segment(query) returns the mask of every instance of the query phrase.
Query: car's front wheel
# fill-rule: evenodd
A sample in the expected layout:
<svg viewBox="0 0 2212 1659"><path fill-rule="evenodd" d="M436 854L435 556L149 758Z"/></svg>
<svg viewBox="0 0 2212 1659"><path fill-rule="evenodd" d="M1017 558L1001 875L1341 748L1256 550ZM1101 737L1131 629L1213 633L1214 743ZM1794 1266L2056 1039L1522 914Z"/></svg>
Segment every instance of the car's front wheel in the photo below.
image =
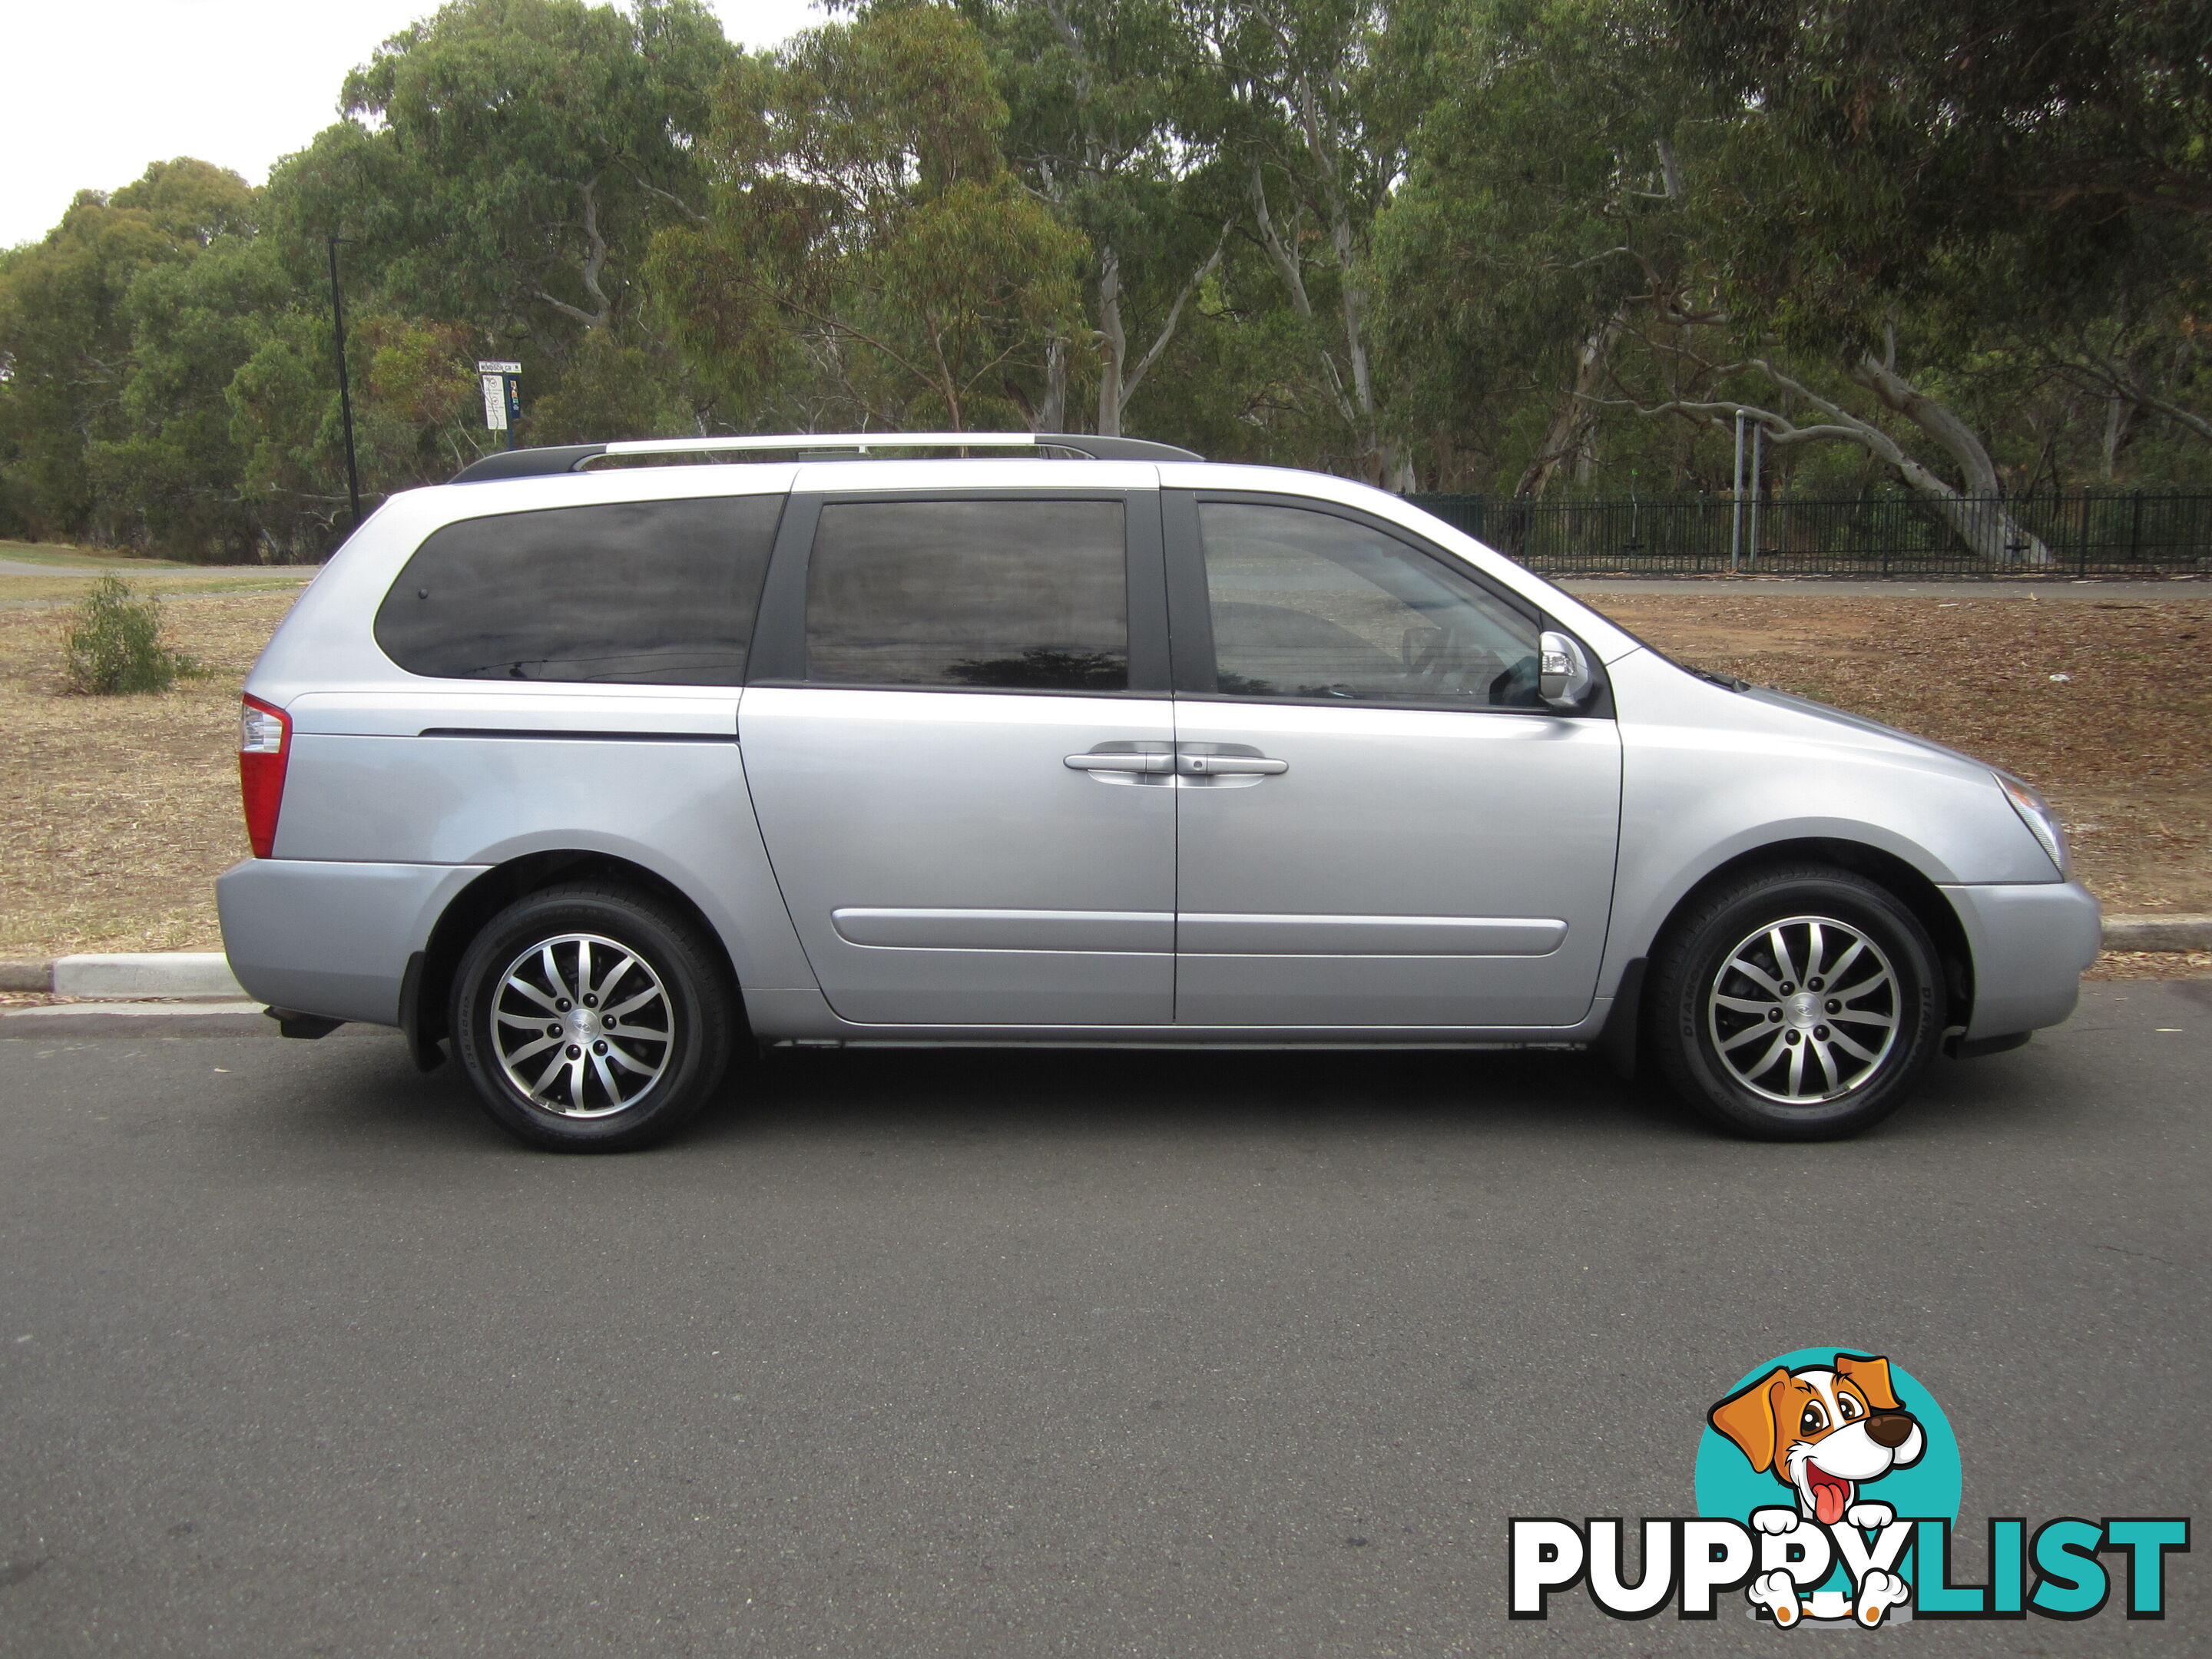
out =
<svg viewBox="0 0 2212 1659"><path fill-rule="evenodd" d="M1830 1139L1861 1132L1893 1111L1918 1082L1939 1048L1944 998L1936 951L1918 918L1885 888L1844 870L1814 866L1753 872L1705 896L1674 925L1654 963L1650 1030L1660 1069L1677 1092L1729 1127L1756 1138L1779 1140Z"/></svg>
<svg viewBox="0 0 2212 1659"><path fill-rule="evenodd" d="M618 887L580 884L544 890L518 900L490 921L465 951L456 974L451 1024L456 1053L488 1113L503 1127L531 1145L560 1150L626 1151L661 1139L694 1116L721 1083L743 1017L726 968L695 924L645 895Z"/></svg>

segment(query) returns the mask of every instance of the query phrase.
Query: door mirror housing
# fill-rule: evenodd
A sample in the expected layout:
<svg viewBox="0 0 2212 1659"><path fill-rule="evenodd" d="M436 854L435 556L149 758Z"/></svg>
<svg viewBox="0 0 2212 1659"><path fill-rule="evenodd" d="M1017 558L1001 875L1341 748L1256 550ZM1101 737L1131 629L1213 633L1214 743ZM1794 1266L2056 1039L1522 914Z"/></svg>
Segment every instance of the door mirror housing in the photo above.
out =
<svg viewBox="0 0 2212 1659"><path fill-rule="evenodd" d="M1539 698L1549 708L1562 712L1576 712L1588 703L1596 680L1582 646L1565 632L1545 631L1540 638Z"/></svg>

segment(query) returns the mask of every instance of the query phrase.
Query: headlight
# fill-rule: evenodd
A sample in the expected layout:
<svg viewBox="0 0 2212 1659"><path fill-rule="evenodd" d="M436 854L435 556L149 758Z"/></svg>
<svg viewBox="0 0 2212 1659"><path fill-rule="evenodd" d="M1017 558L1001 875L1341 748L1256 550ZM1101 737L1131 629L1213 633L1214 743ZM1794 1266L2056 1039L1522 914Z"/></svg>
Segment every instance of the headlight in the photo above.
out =
<svg viewBox="0 0 2212 1659"><path fill-rule="evenodd" d="M2070 866L2063 830L2047 801L2036 789L2019 779L2000 773L1994 775L2007 799L2044 848L2063 876L2070 878Z"/></svg>

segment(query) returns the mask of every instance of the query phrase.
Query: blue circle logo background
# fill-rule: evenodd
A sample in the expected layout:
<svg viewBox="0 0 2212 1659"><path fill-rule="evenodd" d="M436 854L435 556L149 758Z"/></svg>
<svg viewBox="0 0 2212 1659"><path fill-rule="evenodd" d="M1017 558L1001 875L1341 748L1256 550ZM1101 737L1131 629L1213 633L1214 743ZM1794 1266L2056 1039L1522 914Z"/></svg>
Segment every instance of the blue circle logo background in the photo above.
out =
<svg viewBox="0 0 2212 1659"><path fill-rule="evenodd" d="M1957 1519L1962 1502L1963 1471L1956 1440L1947 1418L1927 1389L1893 1358L1888 1364L1892 1384L1900 1406L1921 1424L1926 1448L1917 1464L1890 1473L1861 1490L1862 1501L1887 1503L1899 1517ZM1769 1473L1756 1473L1741 1449L1707 1424L1704 1428L1696 1459L1694 1485L1697 1513L1702 1517L1730 1519L1747 1523L1753 1509L1796 1505L1796 1492ZM1723 1399L1779 1366L1792 1370L1812 1366L1832 1367L1837 1354L1875 1355L1882 1350L1847 1344L1797 1349L1755 1365L1713 1398Z"/></svg>

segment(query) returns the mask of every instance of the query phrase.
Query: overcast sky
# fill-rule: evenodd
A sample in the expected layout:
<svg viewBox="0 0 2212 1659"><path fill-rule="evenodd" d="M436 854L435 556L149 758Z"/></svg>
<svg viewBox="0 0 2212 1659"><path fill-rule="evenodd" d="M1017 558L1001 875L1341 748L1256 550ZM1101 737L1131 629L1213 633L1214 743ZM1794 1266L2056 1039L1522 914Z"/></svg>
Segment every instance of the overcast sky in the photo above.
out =
<svg viewBox="0 0 2212 1659"><path fill-rule="evenodd" d="M334 104L343 76L406 24L436 9L437 0L0 0L0 247L41 237L57 221L79 188L115 189L141 174L150 161L191 155L233 168L258 185L276 158L299 149L337 117ZM822 20L805 0L710 0L733 40L758 48Z"/></svg>

